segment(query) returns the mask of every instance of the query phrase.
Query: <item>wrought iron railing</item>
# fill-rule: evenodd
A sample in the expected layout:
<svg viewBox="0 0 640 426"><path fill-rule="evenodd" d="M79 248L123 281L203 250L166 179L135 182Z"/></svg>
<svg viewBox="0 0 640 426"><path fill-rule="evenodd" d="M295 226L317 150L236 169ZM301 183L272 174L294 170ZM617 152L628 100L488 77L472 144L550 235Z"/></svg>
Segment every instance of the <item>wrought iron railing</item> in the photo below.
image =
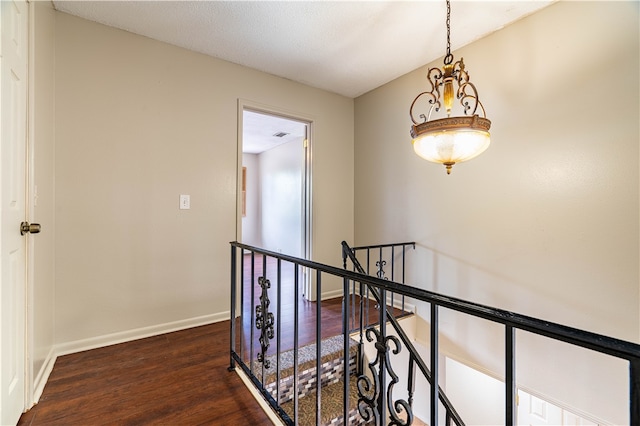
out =
<svg viewBox="0 0 640 426"><path fill-rule="evenodd" d="M361 282L359 288L360 301L359 318L359 347L364 345L363 337L365 326L363 319L363 313L369 309L369 301L373 298L379 311L379 320L378 325L380 332L374 332L379 353L377 358L369 367L376 378L376 387L384 390L387 377L386 369L391 369L387 354L389 350L385 341L386 329L386 321L391 325L409 354L408 376L407 380L408 406L403 408L412 418L413 404L413 396L415 391L416 377L416 366L431 386L432 380L432 374L420 354L406 334L393 312L395 305L395 294L392 290L387 297L387 290L377 288ZM406 247L411 247L415 249L415 243L411 242L365 246L351 248L344 240L342 246L343 266L347 270L347 259L351 260L354 270L362 274L372 275L370 266L372 261L372 251L376 267L375 276L382 279L387 279L383 268L389 264L385 259L389 259L391 272L391 281L394 281L396 269L395 261L398 251L400 258L401 280L400 284L405 284L406 252ZM445 410L445 425L449 426L453 423L458 426L464 426L464 422L455 408L442 389L438 385L438 397ZM405 295L400 295L401 314L405 313ZM366 268L362 266L357 256L358 252L364 253ZM360 357L359 371L364 380L360 381L365 384L366 380L362 374L364 359ZM380 394L380 401L367 401L371 406L374 402L379 406L384 399ZM390 373L392 387L397 381L394 373ZM384 419L384 404L380 414ZM400 349L401 345L397 341L393 343ZM369 340L369 331L366 336Z"/></svg>
<svg viewBox="0 0 640 426"><path fill-rule="evenodd" d="M342 245L343 268L348 269L347 261L350 257L348 250L352 253L354 257L363 260L357 262L358 270L354 262L353 269L358 272L405 284L406 256L408 248L415 250L415 242L409 242L350 247L343 240ZM374 297L369 294L370 290L366 285L361 292L356 283L354 282L351 289L350 302L354 304L358 296L362 296L364 314L368 315L372 306L371 301ZM401 295L396 299L395 293L391 293L387 298L387 303L403 312L407 310L405 297ZM352 330L358 327L355 318L355 309L352 309ZM373 307L377 309L379 305L377 300Z"/></svg>
<svg viewBox="0 0 640 426"><path fill-rule="evenodd" d="M301 358L301 319L310 313L314 327L313 367L317 373L322 371L323 348L322 295L323 281L341 281L343 294L348 296L354 282L376 290L380 307L380 319L377 330L370 329L364 333L372 340L377 340L379 366L387 372L387 355L399 347L397 339L386 332L387 295L391 293L428 303L430 307L430 400L430 425L437 425L442 392L438 385L440 371L438 360L439 308L445 308L503 325L505 332L505 425L516 425L515 332L521 330L629 361L629 420L631 425L640 425L640 345L483 305L442 295L389 280L269 251L236 242L231 242L231 329L230 369L240 368L284 422L289 425L300 424L301 413L300 406ZM375 419L379 425L391 418L390 424L410 424L411 414L397 420L392 417L412 409L409 400L393 399L394 374L390 374L390 386L384 386L373 376L366 376L363 371L356 371L359 395L353 397L350 392L353 376L342 374L341 424L349 424L354 401L361 417ZM298 303L301 296L299 285L304 275L312 277L316 302ZM313 400L315 424L322 424L322 379L316 378ZM341 367L343 372L351 371L350 363L351 343L349 333L342 333L340 340L343 356ZM343 303L342 330L350 330L351 303ZM292 366L285 366L282 353L291 346ZM409 376L415 372L415 365L428 371L417 359L409 363ZM283 305L292 298L292 312L283 312ZM285 343L284 329L293 334L291 343ZM291 377L290 389L283 388L289 378L283 376ZM289 280L292 289L283 288L283 284ZM283 408L284 400L288 400L289 408Z"/></svg>

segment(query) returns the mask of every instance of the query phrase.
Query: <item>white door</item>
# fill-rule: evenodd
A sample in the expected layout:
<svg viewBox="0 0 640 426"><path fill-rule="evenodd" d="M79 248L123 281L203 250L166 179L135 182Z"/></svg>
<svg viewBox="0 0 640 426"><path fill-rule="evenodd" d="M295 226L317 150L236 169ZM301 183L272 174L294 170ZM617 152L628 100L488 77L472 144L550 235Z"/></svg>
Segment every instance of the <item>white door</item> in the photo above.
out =
<svg viewBox="0 0 640 426"><path fill-rule="evenodd" d="M16 424L25 406L25 342L26 282L25 278L26 262L26 238L20 234L20 223L26 219L25 193L26 187L25 176L27 125L27 85L28 51L27 47L28 11L27 3L23 0L13 1L1 0L0 93L0 196L1 200L0 255L0 346L0 425Z"/></svg>
<svg viewBox="0 0 640 426"><path fill-rule="evenodd" d="M527 426L544 426L548 425L557 426L597 426L596 422L577 415L563 408L545 400L537 397L519 389L518 392L519 401L518 410L518 425Z"/></svg>
<svg viewBox="0 0 640 426"><path fill-rule="evenodd" d="M558 426L563 425L562 413L562 409L551 403L519 389L518 392L518 402L517 421L518 425L535 426L542 426L551 425Z"/></svg>

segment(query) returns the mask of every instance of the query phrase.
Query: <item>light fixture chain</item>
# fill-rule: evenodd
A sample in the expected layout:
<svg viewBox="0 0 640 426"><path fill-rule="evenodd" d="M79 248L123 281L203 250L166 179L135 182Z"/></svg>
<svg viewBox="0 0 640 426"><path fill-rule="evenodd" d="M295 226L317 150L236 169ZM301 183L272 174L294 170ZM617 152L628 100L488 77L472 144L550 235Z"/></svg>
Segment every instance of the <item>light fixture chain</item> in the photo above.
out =
<svg viewBox="0 0 640 426"><path fill-rule="evenodd" d="M444 59L444 63L447 65L451 64L453 61L453 57L451 54L450 31L450 0L446 0L447 12L446 24L447 30L447 40L446 55Z"/></svg>

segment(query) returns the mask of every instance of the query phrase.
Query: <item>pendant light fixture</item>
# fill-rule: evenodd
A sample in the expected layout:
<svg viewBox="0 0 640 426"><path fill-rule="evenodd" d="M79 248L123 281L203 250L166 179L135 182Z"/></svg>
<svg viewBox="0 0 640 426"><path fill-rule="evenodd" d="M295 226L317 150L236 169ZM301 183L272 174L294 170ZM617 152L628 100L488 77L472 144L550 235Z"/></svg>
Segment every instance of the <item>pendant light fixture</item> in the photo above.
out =
<svg viewBox="0 0 640 426"><path fill-rule="evenodd" d="M413 123L411 130L412 141L415 153L427 160L445 165L447 174L451 173L452 166L457 163L469 160L479 155L487 149L490 143L489 129L491 124L479 99L476 87L471 83L462 58L455 63L450 48L450 1L446 0L447 16L446 20L447 34L447 45L443 68L429 68L427 75L431 90L420 93L413 101L410 108L410 116ZM424 96L429 105L427 115L419 114L420 121L416 120L413 111L417 101ZM464 116L451 116L454 105L454 95L459 100ZM446 118L432 119L432 112L440 112L444 107Z"/></svg>

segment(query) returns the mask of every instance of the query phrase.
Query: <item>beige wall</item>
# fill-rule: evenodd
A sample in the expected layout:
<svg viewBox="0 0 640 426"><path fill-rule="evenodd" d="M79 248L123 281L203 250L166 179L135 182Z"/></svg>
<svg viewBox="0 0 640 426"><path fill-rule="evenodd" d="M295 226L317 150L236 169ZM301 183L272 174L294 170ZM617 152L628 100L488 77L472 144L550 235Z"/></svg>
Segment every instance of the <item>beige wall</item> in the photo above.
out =
<svg viewBox="0 0 640 426"><path fill-rule="evenodd" d="M54 277L54 253L55 219L54 190L55 172L54 168L55 148L54 139L55 117L54 113L55 13L49 2L31 2L31 54L30 79L31 83L30 98L30 143L33 150L30 187L34 197L30 220L42 224L42 233L29 238L33 260L30 275L30 284L29 325L30 363L28 367L31 374L29 384L37 394L41 392L54 359L54 296L55 292Z"/></svg>
<svg viewBox="0 0 640 426"><path fill-rule="evenodd" d="M353 237L353 100L58 12L56 16L56 185L56 342L67 351L158 330L229 317L229 241L236 239L237 131L238 98L313 118L314 126L313 180L314 220L314 260L340 265L340 240ZM178 194L191 194L191 210L178 210Z"/></svg>
<svg viewBox="0 0 640 426"><path fill-rule="evenodd" d="M455 166L449 177L442 166L426 162L414 154L410 142L408 109L415 95L428 88L425 66L355 100L355 232L358 245L414 239L417 243L410 282L427 289L633 341L639 341L639 85L638 2L560 2L453 53L457 59L462 56L493 124L491 148L477 159ZM591 379L585 379L601 361L585 356L571 359L565 347L553 347L519 333L519 376L523 384L570 405L591 408L603 418L617 424L626 422L626 372L615 362ZM468 363L479 365L500 375L504 367L491 348L503 348L502 330L443 312L444 349ZM594 395L605 397L605 406L589 399ZM578 382L566 386L569 375ZM455 11L453 7L453 36L455 41ZM421 308L420 313L428 319L428 310ZM428 66L442 66L441 59ZM485 352L476 345L490 346ZM615 369L615 378L606 377Z"/></svg>

